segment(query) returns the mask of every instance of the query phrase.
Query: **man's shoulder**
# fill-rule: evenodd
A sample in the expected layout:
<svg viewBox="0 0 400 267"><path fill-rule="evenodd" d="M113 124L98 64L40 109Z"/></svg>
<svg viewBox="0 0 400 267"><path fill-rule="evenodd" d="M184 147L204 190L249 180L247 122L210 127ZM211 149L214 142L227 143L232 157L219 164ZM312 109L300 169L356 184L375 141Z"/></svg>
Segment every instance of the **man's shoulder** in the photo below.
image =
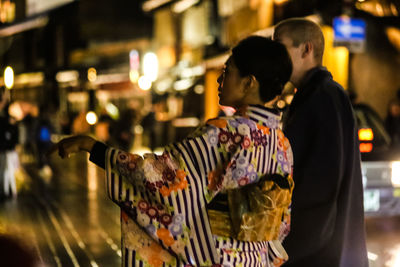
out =
<svg viewBox="0 0 400 267"><path fill-rule="evenodd" d="M342 85L341 85L332 78L324 78L320 84L320 85L323 90L329 90L329 92L333 92L342 94L346 92L345 91Z"/></svg>
<svg viewBox="0 0 400 267"><path fill-rule="evenodd" d="M345 113L349 113L351 109L351 104L347 95L345 91L342 86L331 78L327 77L314 82L313 84L309 84L310 88L308 88L309 92L307 96L304 96L303 104L299 104L295 109L298 111L302 110L310 116L315 119L319 118L324 120L329 119L326 117L335 117L341 114Z"/></svg>
<svg viewBox="0 0 400 267"><path fill-rule="evenodd" d="M348 97L343 86L334 80L333 80L332 76L325 75L319 79L313 84L309 86L314 87L312 96L320 101L317 101L322 104L326 101L327 101L331 102L333 98L337 101L343 101L348 102Z"/></svg>

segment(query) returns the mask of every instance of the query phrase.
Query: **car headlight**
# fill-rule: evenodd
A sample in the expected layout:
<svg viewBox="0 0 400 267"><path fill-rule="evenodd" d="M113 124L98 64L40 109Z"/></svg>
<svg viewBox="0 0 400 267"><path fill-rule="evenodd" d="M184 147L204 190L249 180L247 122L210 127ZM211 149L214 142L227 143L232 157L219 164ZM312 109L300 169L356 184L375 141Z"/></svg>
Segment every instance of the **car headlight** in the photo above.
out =
<svg viewBox="0 0 400 267"><path fill-rule="evenodd" d="M400 161L394 161L396 162L392 162L392 170L391 181L393 186L396 187L400 187Z"/></svg>

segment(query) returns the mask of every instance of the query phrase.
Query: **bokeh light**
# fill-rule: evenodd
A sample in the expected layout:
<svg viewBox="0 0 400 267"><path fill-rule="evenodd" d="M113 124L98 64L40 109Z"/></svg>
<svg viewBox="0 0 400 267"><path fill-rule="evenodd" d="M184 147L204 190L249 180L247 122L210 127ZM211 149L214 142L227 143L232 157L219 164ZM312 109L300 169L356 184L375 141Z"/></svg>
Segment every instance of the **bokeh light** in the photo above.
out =
<svg viewBox="0 0 400 267"><path fill-rule="evenodd" d="M89 68L88 71L88 75L87 73L88 79L91 82L95 82L97 78L97 72L95 68Z"/></svg>
<svg viewBox="0 0 400 267"><path fill-rule="evenodd" d="M4 74L4 82L7 89L11 89L13 87L14 83L14 73L13 69L9 66L8 65L5 69Z"/></svg>
<svg viewBox="0 0 400 267"><path fill-rule="evenodd" d="M143 64L143 70L144 76L147 76L150 80L152 82L156 80L158 76L158 59L156 54L152 52L149 52L144 55Z"/></svg>
<svg viewBox="0 0 400 267"><path fill-rule="evenodd" d="M89 125L93 125L96 124L97 120L97 115L94 113L96 112L90 111L86 114L86 120Z"/></svg>
<svg viewBox="0 0 400 267"><path fill-rule="evenodd" d="M145 90L145 91L150 89L152 85L152 82L150 78L146 76L141 76L138 81L138 83L139 87L143 90Z"/></svg>

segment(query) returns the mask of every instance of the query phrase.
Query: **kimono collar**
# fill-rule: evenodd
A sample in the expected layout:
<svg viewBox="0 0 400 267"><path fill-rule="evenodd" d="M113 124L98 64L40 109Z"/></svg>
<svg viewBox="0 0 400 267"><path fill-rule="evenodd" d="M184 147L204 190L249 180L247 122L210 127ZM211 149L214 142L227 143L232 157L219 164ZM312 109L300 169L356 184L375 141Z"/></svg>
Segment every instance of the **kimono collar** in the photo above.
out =
<svg viewBox="0 0 400 267"><path fill-rule="evenodd" d="M257 123L270 128L276 128L280 127L281 118L281 114L278 110L265 107L261 105L249 105L237 111L236 114L250 119L251 120Z"/></svg>

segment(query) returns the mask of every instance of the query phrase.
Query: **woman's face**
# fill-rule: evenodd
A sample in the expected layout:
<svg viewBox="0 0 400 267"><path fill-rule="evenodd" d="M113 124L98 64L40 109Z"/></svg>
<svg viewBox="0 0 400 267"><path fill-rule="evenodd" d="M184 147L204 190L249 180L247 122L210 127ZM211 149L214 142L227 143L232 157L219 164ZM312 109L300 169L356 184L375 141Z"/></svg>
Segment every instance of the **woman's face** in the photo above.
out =
<svg viewBox="0 0 400 267"><path fill-rule="evenodd" d="M218 91L219 101L220 105L227 106L235 107L236 108L242 106L243 102L245 96L243 88L244 84L243 80L244 78L240 76L238 68L235 65L232 58L230 57L225 64L223 71L217 80L219 86Z"/></svg>

